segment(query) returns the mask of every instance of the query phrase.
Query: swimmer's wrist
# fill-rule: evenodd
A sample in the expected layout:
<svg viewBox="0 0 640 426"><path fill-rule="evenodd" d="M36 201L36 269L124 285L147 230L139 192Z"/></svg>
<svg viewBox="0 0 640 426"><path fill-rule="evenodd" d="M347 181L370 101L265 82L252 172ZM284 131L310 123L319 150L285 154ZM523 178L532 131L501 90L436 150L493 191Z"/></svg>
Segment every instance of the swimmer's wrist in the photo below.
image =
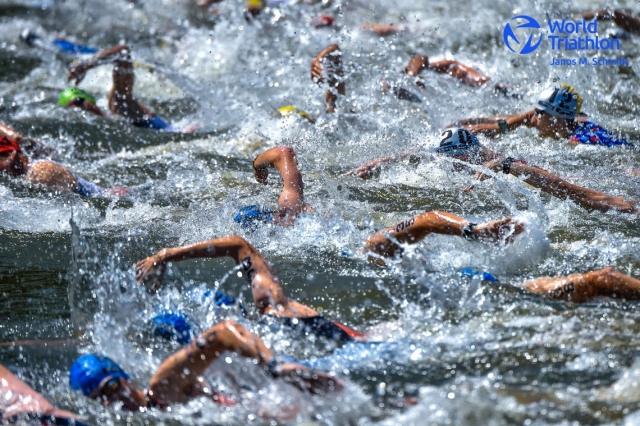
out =
<svg viewBox="0 0 640 426"><path fill-rule="evenodd" d="M475 235L474 230L477 226L477 225L478 224L469 222L461 230L461 234L465 239L476 240L477 236Z"/></svg>
<svg viewBox="0 0 640 426"><path fill-rule="evenodd" d="M515 160L511 157L507 157L502 164L502 170L504 174L510 174L511 172L511 168Z"/></svg>
<svg viewBox="0 0 640 426"><path fill-rule="evenodd" d="M497 119L497 124L501 133L504 134L506 134L509 130L507 121L504 119L499 119L498 121Z"/></svg>

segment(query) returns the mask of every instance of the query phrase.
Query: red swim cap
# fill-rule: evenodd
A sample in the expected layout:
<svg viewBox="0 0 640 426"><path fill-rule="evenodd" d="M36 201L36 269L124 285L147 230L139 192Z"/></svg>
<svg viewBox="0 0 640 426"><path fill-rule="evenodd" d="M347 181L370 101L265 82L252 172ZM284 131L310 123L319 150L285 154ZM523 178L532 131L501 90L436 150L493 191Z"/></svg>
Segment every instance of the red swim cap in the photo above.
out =
<svg viewBox="0 0 640 426"><path fill-rule="evenodd" d="M7 138L6 136L0 136L0 153L9 152L13 151L22 152L20 145L15 140Z"/></svg>

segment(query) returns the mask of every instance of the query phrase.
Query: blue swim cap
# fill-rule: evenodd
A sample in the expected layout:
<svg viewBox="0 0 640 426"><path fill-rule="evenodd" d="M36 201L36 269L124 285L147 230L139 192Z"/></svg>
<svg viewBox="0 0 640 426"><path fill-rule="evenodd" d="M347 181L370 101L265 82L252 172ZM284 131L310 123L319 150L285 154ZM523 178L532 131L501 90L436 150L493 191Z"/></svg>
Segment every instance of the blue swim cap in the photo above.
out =
<svg viewBox="0 0 640 426"><path fill-rule="evenodd" d="M481 272L468 267L460 268L458 271L459 274L464 277L471 277L469 278L479 277L483 280L491 282L499 282L499 280L493 275L490 272L486 271Z"/></svg>
<svg viewBox="0 0 640 426"><path fill-rule="evenodd" d="M130 381L130 378L119 365L109 358L98 355L88 354L82 356L75 361L71 367L70 372L70 385L73 390L82 390L82 393L86 396L90 395L100 384L106 377L117 378L121 377Z"/></svg>
<svg viewBox="0 0 640 426"><path fill-rule="evenodd" d="M264 209L257 205L249 205L239 209L238 214L234 217L234 222L241 224L243 228L254 227L256 226L258 222L267 223L273 222L273 218L272 214L273 212L269 209Z"/></svg>
<svg viewBox="0 0 640 426"><path fill-rule="evenodd" d="M187 316L181 312L165 311L152 318L153 326L154 326L153 333L154 335L159 336L167 340L174 340L183 345L188 344L192 339L192 333L191 326L189 325Z"/></svg>

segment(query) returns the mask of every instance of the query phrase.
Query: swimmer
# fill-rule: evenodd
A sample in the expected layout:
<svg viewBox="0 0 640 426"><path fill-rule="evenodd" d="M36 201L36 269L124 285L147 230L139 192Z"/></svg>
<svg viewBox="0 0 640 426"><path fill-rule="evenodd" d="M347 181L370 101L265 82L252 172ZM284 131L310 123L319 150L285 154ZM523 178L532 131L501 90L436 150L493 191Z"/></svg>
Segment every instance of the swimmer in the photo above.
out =
<svg viewBox="0 0 640 426"><path fill-rule="evenodd" d="M625 275L610 267L582 274L572 274L566 277L543 277L527 281L521 286L528 291L539 294L551 299L562 300L579 303L590 301L599 298L608 298L628 300L640 300L640 280ZM506 238L511 239L523 230L523 226L511 219L505 219L481 225L470 224L460 218L450 215L443 220L441 212L430 212L422 221L431 221L430 225L420 224L417 217L415 223L400 230L396 228L389 228L373 235L366 241L365 246L373 253L380 256L391 257L402 253L402 249L397 243L417 243L426 237L430 233L427 226L435 226L446 227L449 233L463 236L474 239L486 239L490 241Z"/></svg>
<svg viewBox="0 0 640 426"><path fill-rule="evenodd" d="M416 78L416 84L421 87L425 87L424 81L418 75L424 70L432 70L440 74L447 74L459 80L464 84L471 87L480 87L484 86L490 81L489 77L472 68L465 65L455 60L451 60L429 61L428 57L423 55L418 55L412 58L405 69L405 73ZM495 83L495 90L506 95L510 86L500 83Z"/></svg>
<svg viewBox="0 0 640 426"><path fill-rule="evenodd" d="M322 395L343 390L343 382L328 374L310 370L300 364L292 362L279 362L270 349L265 346L261 339L234 321L226 320L213 326L196 338L184 348L165 359L151 378L147 389L139 390L126 372L112 360L103 356L89 354L79 357L72 365L70 371L70 385L72 389L81 391L87 397L98 400L105 406L117 404L123 409L134 412L147 408L165 409L173 405L186 403L194 398L205 397L218 404L229 406L237 404L234 399L215 390L202 377L208 367L228 351L253 360L275 378L281 379L303 391Z"/></svg>
<svg viewBox="0 0 640 426"><path fill-rule="evenodd" d="M76 175L67 168L54 162L46 160L31 161L22 151L20 144L16 140L0 135L0 175L5 174L14 178L23 176L27 182L43 186L52 191L67 193L75 193L83 197L106 196L125 196L131 191L127 188L115 187L109 189L103 188Z"/></svg>
<svg viewBox="0 0 640 426"><path fill-rule="evenodd" d="M576 144L600 145L609 147L622 145L633 146L633 144L598 125L579 116L582 103L582 99L572 87L561 84L560 86L544 90L540 95L534 110L526 112L521 114L462 120L448 125L447 127L457 127L461 126L474 133L480 133L490 137L495 137L512 131L521 126L536 128L542 138L567 139Z"/></svg>
<svg viewBox="0 0 640 426"><path fill-rule="evenodd" d="M594 10L586 11L581 14L581 17L586 20L591 20L595 19L599 21L612 21L623 30L631 34L640 35L640 19L634 17L617 9L605 9L598 11Z"/></svg>
<svg viewBox="0 0 640 426"><path fill-rule="evenodd" d="M311 62L311 77L312 81L319 85L326 84L329 88L325 93L326 112L331 113L335 112L336 108L337 95L345 95L344 73L342 65L342 53L337 44L331 44L323 49Z"/></svg>
<svg viewBox="0 0 640 426"><path fill-rule="evenodd" d="M254 301L256 308L260 314L279 319L284 325L299 329L306 334L311 333L319 337L324 337L337 342L343 342L364 339L364 335L348 327L325 318L312 308L290 298L285 292L280 280L272 270L270 265L253 246L244 239L237 235L205 241L182 247L162 249L154 255L136 263L136 279L141 283L152 281L152 291L157 291L163 282L167 262L172 262L198 258L207 258L230 257L238 264L242 266L243 275L251 286Z"/></svg>
<svg viewBox="0 0 640 426"><path fill-rule="evenodd" d="M36 158L56 156L57 152L55 149L47 145L36 139L25 136L16 131L4 123L0 122L0 137L5 137L13 140L17 142L19 146L30 151L32 156Z"/></svg>
<svg viewBox="0 0 640 426"><path fill-rule="evenodd" d="M240 223L247 228L252 220L272 221L276 224L283 226L292 226L301 213L311 213L315 211L305 202L303 192L304 186L302 176L299 170L296 157L292 147L280 146L268 150L256 157L253 162L254 174L256 181L264 185L268 185L269 168L274 166L279 172L281 177L284 181L283 189L278 201L278 210L274 219L270 214L275 213L267 210L258 211L256 206L247 206L241 210L235 221Z"/></svg>
<svg viewBox="0 0 640 426"><path fill-rule="evenodd" d="M70 425L85 426L76 415L70 412L56 408L42 395L34 390L27 384L2 365L0 365L0 424L36 424L45 426L48 425Z"/></svg>
<svg viewBox="0 0 640 426"><path fill-rule="evenodd" d="M498 173L511 174L517 177L522 177L524 182L562 200L568 198L588 211L599 211L603 212L614 210L625 213L640 213L636 200L626 201L621 197L612 196L593 190L572 184L547 171L535 166L530 166L523 160L517 160L510 157L505 157L480 145L475 135L464 128L451 128L445 130L441 136L441 141L439 147L435 148L434 152L464 162L476 165L482 165ZM380 171L383 165L397 162L407 158L419 159L418 153L404 153L399 155L377 159L350 171L344 174L349 176L369 177ZM476 177L480 180L488 179L487 174L477 173ZM454 164L455 170L463 170L468 168L461 164Z"/></svg>
<svg viewBox="0 0 640 426"><path fill-rule="evenodd" d="M101 52L87 60L79 62L73 65L68 74L68 81L74 80L77 86L86 76L87 71L98 66L110 63L114 63L113 78L113 85L108 98L109 111L113 114L124 118L134 126L170 132L180 132L176 128L170 125L133 97L134 75L134 65L131 58L129 46L119 45ZM64 107L76 107L96 115L105 116L104 112L97 107L95 98L86 92L76 88L68 88L61 92L59 102ZM194 131L193 127L184 131Z"/></svg>

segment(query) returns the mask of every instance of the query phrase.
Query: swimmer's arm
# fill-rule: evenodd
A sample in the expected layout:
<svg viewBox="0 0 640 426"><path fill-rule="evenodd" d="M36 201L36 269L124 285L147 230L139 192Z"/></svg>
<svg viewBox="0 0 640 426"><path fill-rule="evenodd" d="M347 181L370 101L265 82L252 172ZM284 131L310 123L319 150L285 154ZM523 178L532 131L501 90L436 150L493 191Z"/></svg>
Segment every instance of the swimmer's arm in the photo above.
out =
<svg viewBox="0 0 640 426"><path fill-rule="evenodd" d="M165 360L150 380L149 393L162 404L182 403L191 398L210 393L205 390L200 378L208 367L225 352L234 352L244 357L255 359L258 364L266 367L273 358L273 354L264 344L261 339L234 321L228 320L215 325L194 340L185 348L177 352Z"/></svg>
<svg viewBox="0 0 640 426"><path fill-rule="evenodd" d="M401 31L405 31L407 27L402 24L395 24L373 23L366 23L361 26L363 31L368 32L372 32L376 34L381 36L385 36L395 34Z"/></svg>
<svg viewBox="0 0 640 426"><path fill-rule="evenodd" d="M596 19L602 21L613 20L617 26L630 33L636 34L636 35L640 34L640 19L638 19L617 9L613 10L605 10L607 9L598 11L594 10L588 11L582 13L582 18L586 20L591 20Z"/></svg>
<svg viewBox="0 0 640 426"><path fill-rule="evenodd" d="M503 119L506 121L509 131L514 130L523 125L530 126L531 118L536 111L532 110L521 114L509 115L501 115L490 117L486 117L470 118L456 121L446 125L447 128L452 127L469 126L483 124L497 124L497 120Z"/></svg>
<svg viewBox="0 0 640 426"><path fill-rule="evenodd" d="M80 419L74 414L67 411L56 409L44 396L37 392L2 365L0 365L0 394L9 399L13 396L15 399L15 403L8 402L9 410L2 412L5 420L23 413L34 414L44 416L52 415L61 418Z"/></svg>
<svg viewBox="0 0 640 426"><path fill-rule="evenodd" d="M433 233L453 235L462 235L462 230L469 222L457 216L444 212L436 211L432 211L399 223L393 226L377 232L369 237L364 244L370 251L381 256L390 257L402 253L403 250L399 244L413 244L418 242L425 238L428 234Z"/></svg>
<svg viewBox="0 0 640 426"><path fill-rule="evenodd" d="M456 215L440 211L431 211L417 216L409 220L402 222L378 232L369 237L365 242L365 246L372 252L381 256L390 257L402 253L403 249L399 244L413 244L419 242L431 233L446 235L452 235L461 236L466 238L496 241L507 235L507 229L513 226L512 234L516 235L522 232L524 225L510 218L469 227L469 221Z"/></svg>
<svg viewBox="0 0 640 426"><path fill-rule="evenodd" d="M214 3L218 3L222 1L223 0L199 0L196 2L198 6L203 7L207 7Z"/></svg>
<svg viewBox="0 0 640 426"><path fill-rule="evenodd" d="M606 297L630 300L640 300L640 280L623 274L610 267L582 274L572 274L566 277L551 278L545 277L526 282L522 285L526 290L543 295L552 299L566 300L580 303L599 297Z"/></svg>
<svg viewBox="0 0 640 426"><path fill-rule="evenodd" d="M429 63L429 68L441 74L448 74L455 78L457 78L465 84L471 86L481 86L490 81L489 77L472 68L465 65L455 60L442 60Z"/></svg>
<svg viewBox="0 0 640 426"><path fill-rule="evenodd" d="M635 201L626 201L621 197L610 196L601 192L578 186L570 183L553 174L546 171L540 168L514 162L512 162L508 168L509 173L519 177L523 177L525 182L549 194L561 199L569 198L577 204L590 211L596 210L597 211L605 212L613 209L625 213L640 213ZM487 166L496 172L505 171L505 161L510 161L507 159L487 163Z"/></svg>
<svg viewBox="0 0 640 426"><path fill-rule="evenodd" d="M162 249L154 255L136 263L136 277L139 283L154 279L153 289L156 290L162 282L165 270L166 262L200 258L232 257L238 265L249 256L255 272L269 275L273 280L279 280L271 270L266 261L254 247L241 237L237 236L227 236L229 237L218 238L180 247Z"/></svg>
<svg viewBox="0 0 640 426"><path fill-rule="evenodd" d="M347 172L344 173L343 176L357 176L364 179L374 176L380 172L384 164L392 164L403 160L408 159L410 163L414 163L416 164L420 162L420 157L414 153L410 152L405 152L401 154L378 158Z"/></svg>
<svg viewBox="0 0 640 426"><path fill-rule="evenodd" d="M421 55L417 55L411 59L404 71L407 74L411 76L417 76L425 69L429 68L429 60L427 56Z"/></svg>
<svg viewBox="0 0 640 426"><path fill-rule="evenodd" d="M325 60L332 63L334 67L341 67L341 57L337 55L328 57L326 56L334 52L340 52L340 49L338 45L334 43L327 46L311 61L311 80L320 84L324 82L324 70L323 63ZM330 84L335 80L335 77L327 76ZM337 72L341 72L341 70L334 70Z"/></svg>
<svg viewBox="0 0 640 426"><path fill-rule="evenodd" d="M104 50L88 60L79 62L73 65L68 74L68 81L76 80L75 85L79 84L85 76L87 71L98 66L114 62L119 62L124 66L129 65L133 70L129 47L125 45L120 45L109 49Z"/></svg>
<svg viewBox="0 0 640 426"><path fill-rule="evenodd" d="M274 167L280 172L280 176L284 181L291 180L295 181L300 188L303 188L302 177L297 166L297 162L293 148L286 146L281 146L272 148L257 156L253 161L253 165L255 177L258 182L266 185L268 176L268 167Z"/></svg>
<svg viewBox="0 0 640 426"><path fill-rule="evenodd" d="M532 110L526 113L512 116L500 116L487 119L482 119L483 123L464 125L463 127L471 132L475 134L483 134L488 137L496 137L506 132L497 121L499 120L504 120L506 127L506 131L509 132L514 130L521 126L530 126L532 115L536 112ZM493 122L488 121L493 119Z"/></svg>

